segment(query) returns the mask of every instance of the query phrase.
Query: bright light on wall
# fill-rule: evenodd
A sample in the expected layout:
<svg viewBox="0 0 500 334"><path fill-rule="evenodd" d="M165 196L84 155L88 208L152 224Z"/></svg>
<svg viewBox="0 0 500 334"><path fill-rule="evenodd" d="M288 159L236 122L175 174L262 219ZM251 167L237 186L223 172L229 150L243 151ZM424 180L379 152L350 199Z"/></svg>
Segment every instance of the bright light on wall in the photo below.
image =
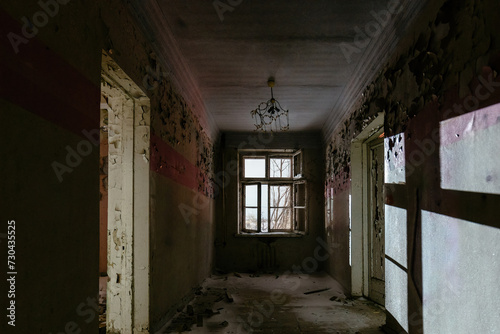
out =
<svg viewBox="0 0 500 334"><path fill-rule="evenodd" d="M407 210L388 205L385 205L385 253L403 267L407 268Z"/></svg>
<svg viewBox="0 0 500 334"><path fill-rule="evenodd" d="M385 219L385 251L386 255L385 264L385 306L387 310L403 329L408 330L408 274L402 267L407 268L407 213L405 209L400 208L388 205L385 205L384 211ZM388 187L392 184L404 184L406 181L405 142L404 133L384 138L385 165L384 166L384 180Z"/></svg>
<svg viewBox="0 0 500 334"><path fill-rule="evenodd" d="M387 259L385 261L385 290L386 294L385 301L385 307L390 314L395 318L404 329L408 332L408 277L407 273L391 261Z"/></svg>
<svg viewBox="0 0 500 334"><path fill-rule="evenodd" d="M405 134L401 133L390 137L386 137L384 140L384 151L389 156L385 160L384 172L385 176L385 183L393 183L397 184L406 182L405 163L405 142L404 135Z"/></svg>
<svg viewBox="0 0 500 334"><path fill-rule="evenodd" d="M441 140L440 151L441 177L441 187L447 189L494 194L500 194L500 161L499 157L500 147L500 104L483 109L440 122L440 136Z"/></svg>
<svg viewBox="0 0 500 334"><path fill-rule="evenodd" d="M500 308L500 286L498 282L500 275L500 230L495 228L422 210L422 259L424 334L461 333L497 333L500 326L500 318L497 313Z"/></svg>

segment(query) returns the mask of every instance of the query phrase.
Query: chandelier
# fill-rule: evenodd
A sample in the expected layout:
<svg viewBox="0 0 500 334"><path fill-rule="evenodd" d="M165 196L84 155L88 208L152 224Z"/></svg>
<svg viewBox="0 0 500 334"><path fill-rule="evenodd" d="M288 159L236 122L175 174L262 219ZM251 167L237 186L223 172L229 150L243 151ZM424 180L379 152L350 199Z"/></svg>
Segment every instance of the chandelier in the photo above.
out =
<svg viewBox="0 0 500 334"><path fill-rule="evenodd" d="M266 102L261 102L256 109L251 111L252 118L254 118L256 127L255 131L265 131L269 130L273 132L276 131L285 131L289 130L289 125L288 110L284 110L281 106L279 102L274 98L273 93L273 89L275 82L273 78L269 78L268 85L271 89L271 99Z"/></svg>

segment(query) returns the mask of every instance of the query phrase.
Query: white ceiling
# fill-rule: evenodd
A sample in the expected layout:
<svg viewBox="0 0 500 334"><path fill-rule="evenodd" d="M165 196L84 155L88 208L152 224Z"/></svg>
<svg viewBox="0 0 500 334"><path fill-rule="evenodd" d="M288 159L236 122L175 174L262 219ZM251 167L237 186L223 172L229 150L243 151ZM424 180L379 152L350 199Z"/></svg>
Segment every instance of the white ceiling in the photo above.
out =
<svg viewBox="0 0 500 334"><path fill-rule="evenodd" d="M217 1L152 0L135 0L133 4L134 10L148 36L156 41L157 51L167 53L166 61L182 87L211 115L218 129L222 131L251 131L255 129L250 113L259 103L270 99L270 90L267 86L267 79L272 76L276 81L274 92L275 98L289 111L291 131L322 130L340 120L347 106L357 98L357 94L382 64L379 60L388 58L386 54L374 55L393 48L399 37L397 30L409 9L405 7L402 13L391 15L384 32L375 38L368 38L370 44L362 48L348 60L341 49L340 43L348 43L353 47L357 33L378 22L374 14L386 9L390 1L372 0L335 1L329 0L303 1L283 1L221 0L217 3L234 4L232 11L228 10L222 14L223 21L214 6Z"/></svg>

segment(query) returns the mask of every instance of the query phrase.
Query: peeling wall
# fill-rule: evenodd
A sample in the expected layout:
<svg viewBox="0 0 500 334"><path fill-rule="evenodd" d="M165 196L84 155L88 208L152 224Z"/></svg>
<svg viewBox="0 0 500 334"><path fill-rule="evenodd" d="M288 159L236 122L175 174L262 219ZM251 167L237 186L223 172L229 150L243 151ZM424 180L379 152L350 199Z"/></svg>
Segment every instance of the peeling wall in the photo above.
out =
<svg viewBox="0 0 500 334"><path fill-rule="evenodd" d="M500 37L498 33L499 5L496 1L471 1L442 1L429 4L399 45L396 53L365 90L356 107L334 133L327 134L326 165L327 177L324 190L327 200L332 197L331 216L327 215L326 228L330 244L342 243L342 249L332 260L326 269L345 286L350 287L349 255L346 248L349 222L349 202L351 170L350 151L351 141L381 112L385 114L386 176L386 203L407 210L408 250L407 286L402 287L399 295L393 293L389 299L388 325L395 330L403 330L418 334L422 328L422 293L423 289L422 272L429 269L425 264L421 265L422 247L421 230L423 222L421 218L422 209L431 207L437 212L443 212L443 202L450 206L457 205L470 196L475 200L468 213L452 214L458 217L466 216L473 221L493 219L492 203L499 200L486 197L482 200L467 194L449 194L442 191L440 181L440 138L439 131L442 120L463 115L499 102ZM402 319L390 309L408 296L408 303L402 302L408 308ZM454 332L447 324L441 323L436 332ZM481 243L467 246L477 250L482 248ZM477 150L470 146L471 151L463 154L474 154ZM488 270L489 266L483 262L481 270ZM427 243L431 245L440 241L431 239ZM395 222L386 220L386 226ZM431 284L441 284L431 279Z"/></svg>
<svg viewBox="0 0 500 334"><path fill-rule="evenodd" d="M214 140L209 138L201 126L199 121L186 102L167 81L163 81L158 88L164 94L157 100L152 101L153 111L152 115L151 168L153 172L150 185L152 198L151 209L151 220L156 223L152 226L151 252L152 268L151 284L152 322L158 324L163 323L179 306L184 304L195 286L210 274L213 265L214 211L213 189L214 175Z"/></svg>
<svg viewBox="0 0 500 334"><path fill-rule="evenodd" d="M21 332L61 332L81 329L81 333L96 333L97 317L89 318L93 312L92 297L97 299L99 274L99 205L100 173L99 142L94 143L99 129L99 114L102 50L106 50L125 72L150 97L151 113L151 134L163 145L168 145L196 174L182 177L196 179L196 188L185 187L176 176L169 177L157 170L167 166L151 165L150 175L151 267L151 326L158 326L185 296L209 274L213 261L212 249L214 236L213 199L213 149L216 138L209 138L207 133L213 133L213 129L202 129L200 124L207 124L192 112L189 101L183 99L166 75L151 78L151 68L157 68L156 57L148 39L140 31L122 1L114 0L101 3L75 1L58 1L57 9L37 31L14 48L6 36L12 31L23 37L23 16L32 21L35 14L43 11L38 2L23 1L2 3L0 11L0 30L3 37L0 44L2 81L0 85L1 155L10 159L0 167L3 176L1 197L2 203L2 221L18 219L18 249L19 263L18 292L17 329ZM185 204L189 206L194 200L208 204L198 209L189 225L178 206ZM91 147L90 152L77 158L67 158L70 153L84 147ZM151 144L151 156L168 162L171 156L158 156ZM54 170L54 162L58 162L59 174ZM0 331L8 332L2 321ZM0 304L6 310L5 298ZM32 196L33 189L37 189L38 195ZM2 250L5 244L0 238Z"/></svg>
<svg viewBox="0 0 500 334"><path fill-rule="evenodd" d="M160 84L159 90L167 92L159 99L157 107L158 113L153 117L152 124L153 131L159 138L177 151L182 152L185 157L197 170L196 178L197 182L196 190L208 197L213 197L214 167L213 169L214 149L213 140L209 139L207 135L203 130L198 119L190 109L187 104L168 82L165 81ZM165 168L177 168L178 173L181 178L186 166L170 166L166 160L159 160L156 165L152 166L152 170L159 170ZM191 178L192 174L187 176Z"/></svg>

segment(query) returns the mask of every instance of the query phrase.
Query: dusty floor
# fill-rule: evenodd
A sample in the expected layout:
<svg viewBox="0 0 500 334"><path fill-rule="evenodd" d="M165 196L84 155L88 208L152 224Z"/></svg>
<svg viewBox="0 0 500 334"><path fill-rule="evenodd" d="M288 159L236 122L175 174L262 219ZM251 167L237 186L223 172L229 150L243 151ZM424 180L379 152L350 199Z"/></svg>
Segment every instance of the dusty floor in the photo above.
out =
<svg viewBox="0 0 500 334"><path fill-rule="evenodd" d="M285 334L306 333L353 333L371 334L384 333L378 328L385 323L385 315L383 309L362 298L352 300L346 299L339 284L326 274L277 276L278 275L254 275L234 273L222 276L213 276L205 281L197 293L196 299L181 312L158 333L177 333L189 331L195 333L281 333ZM329 290L307 294L304 293L327 289Z"/></svg>

